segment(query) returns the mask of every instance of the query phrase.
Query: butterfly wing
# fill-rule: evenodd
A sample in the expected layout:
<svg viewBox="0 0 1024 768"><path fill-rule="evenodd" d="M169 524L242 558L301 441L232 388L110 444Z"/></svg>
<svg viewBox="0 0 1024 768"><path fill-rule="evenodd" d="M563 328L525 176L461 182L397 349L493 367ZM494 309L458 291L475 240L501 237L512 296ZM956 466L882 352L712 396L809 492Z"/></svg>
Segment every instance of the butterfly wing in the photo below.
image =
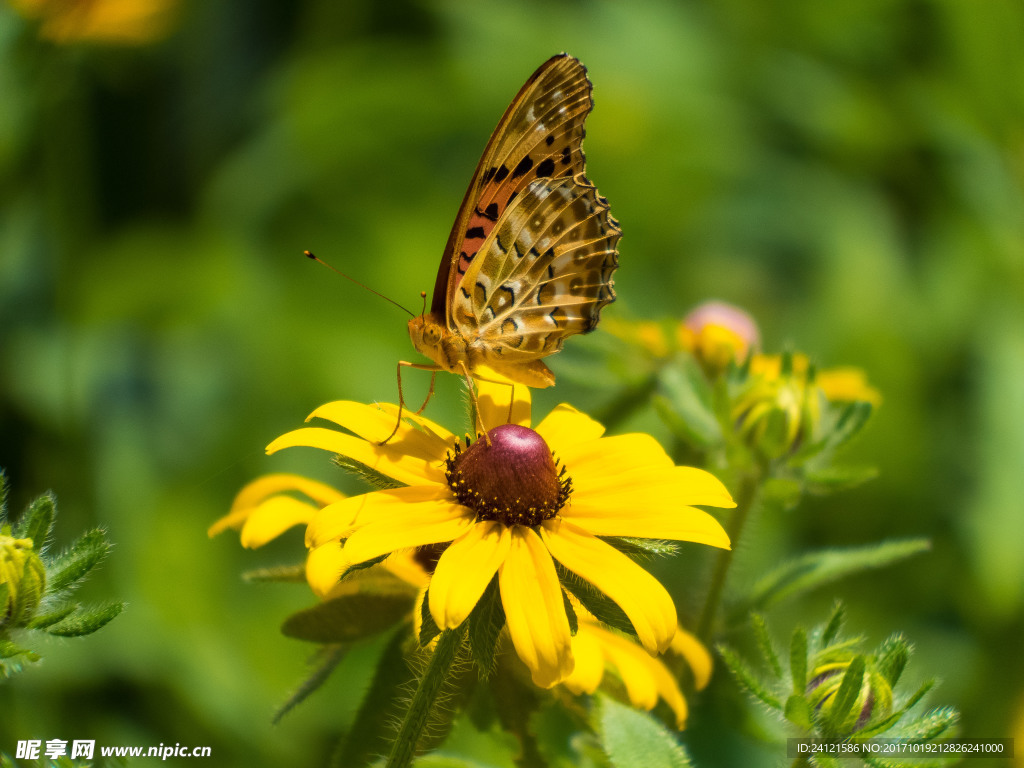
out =
<svg viewBox="0 0 1024 768"><path fill-rule="evenodd" d="M558 351L567 336L594 330L602 308L615 299L612 275L618 264L616 246L621 234L604 198L581 176L536 180L511 204L480 250L457 289L452 311L456 326L467 339L482 344L490 362L524 363Z"/></svg>
<svg viewBox="0 0 1024 768"><path fill-rule="evenodd" d="M582 174L585 163L581 147L584 134L584 120L592 108L591 87L584 67L578 60L564 53L547 60L529 79L510 104L490 139L470 184L451 232L439 267L430 310L435 317L444 318L449 329L456 330L452 314L457 287L482 247L512 202L536 179Z"/></svg>

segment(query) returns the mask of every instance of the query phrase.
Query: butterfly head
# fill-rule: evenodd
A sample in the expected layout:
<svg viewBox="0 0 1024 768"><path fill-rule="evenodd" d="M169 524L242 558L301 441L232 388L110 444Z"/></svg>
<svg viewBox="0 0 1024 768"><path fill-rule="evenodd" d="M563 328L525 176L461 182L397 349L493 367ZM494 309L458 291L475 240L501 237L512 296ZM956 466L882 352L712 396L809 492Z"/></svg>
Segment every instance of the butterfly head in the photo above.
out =
<svg viewBox="0 0 1024 768"><path fill-rule="evenodd" d="M436 316L428 312L412 318L408 324L410 338L417 351L431 359L446 370L455 370L459 361L465 359L465 343L460 344L461 339L451 332L443 321L439 320Z"/></svg>

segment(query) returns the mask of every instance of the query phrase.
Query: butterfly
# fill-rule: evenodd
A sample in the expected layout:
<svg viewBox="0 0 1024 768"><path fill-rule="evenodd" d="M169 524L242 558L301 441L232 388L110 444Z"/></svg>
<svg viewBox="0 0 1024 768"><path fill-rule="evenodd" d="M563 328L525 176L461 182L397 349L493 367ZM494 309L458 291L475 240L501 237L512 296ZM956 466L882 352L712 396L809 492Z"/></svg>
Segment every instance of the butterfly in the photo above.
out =
<svg viewBox="0 0 1024 768"><path fill-rule="evenodd" d="M401 368L408 367L461 374L486 378L490 371L511 382L537 388L552 386L556 377L541 359L560 350L567 336L594 331L603 307L615 300L612 276L618 265L619 224L610 214L609 205L586 176L582 142L585 135L584 123L593 106L592 87L582 62L562 52L547 61L527 80L503 115L489 141L462 202L439 265L430 308L408 322L408 332L415 349L433 361L432 365L402 362L398 365L401 408Z"/></svg>

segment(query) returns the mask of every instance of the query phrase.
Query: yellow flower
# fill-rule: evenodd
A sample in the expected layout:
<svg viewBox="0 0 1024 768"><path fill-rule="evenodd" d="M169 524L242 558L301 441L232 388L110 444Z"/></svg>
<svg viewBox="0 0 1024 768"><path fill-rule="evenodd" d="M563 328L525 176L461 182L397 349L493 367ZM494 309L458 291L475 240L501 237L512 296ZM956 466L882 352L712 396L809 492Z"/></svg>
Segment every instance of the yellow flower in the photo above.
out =
<svg viewBox="0 0 1024 768"><path fill-rule="evenodd" d="M144 44L164 37L170 30L178 0L9 0L10 4L25 17L41 20L40 36L58 43L85 41L133 45Z"/></svg>
<svg viewBox="0 0 1024 768"><path fill-rule="evenodd" d="M571 640L575 669L561 682L575 694L593 694L600 685L607 670L613 670L622 681L630 701L636 707L651 711L660 697L674 711L678 729L684 728L688 713L687 704L673 674L664 664L631 639L604 627L578 602L572 601L578 620L578 632ZM236 497L229 514L210 527L209 534L213 536L228 529L241 529L242 545L252 548L261 546L295 525L308 523L321 507L345 498L340 492L322 483L294 474L273 474L258 478L243 487ZM327 600L364 589L366 581L380 578L378 569L383 568L420 594L412 617L415 633L419 633L420 605L431 577L414 556L414 550L406 550L388 557L381 565L357 571L342 581L337 580L340 574L329 568L335 584L326 592L322 582L314 588L320 598ZM711 676L712 658L704 646L692 635L679 627L668 651L682 657L691 668L698 691L706 686ZM317 572L320 568L314 563L310 571Z"/></svg>
<svg viewBox="0 0 1024 768"><path fill-rule="evenodd" d="M830 402L845 402L864 401L876 406L880 404L882 399L879 391L868 383L866 375L862 370L851 366L845 366L815 371L814 383ZM751 358L750 373L768 380L776 380L781 376L782 366L782 356L757 354ZM805 380L810 370L810 360L805 354L797 353L791 355L793 375Z"/></svg>
<svg viewBox="0 0 1024 768"><path fill-rule="evenodd" d="M563 680L563 684L576 694L594 693L602 681L607 666L613 668L623 683L630 702L636 707L647 710L653 709L659 698L663 699L675 713L677 729L683 730L688 714L687 704L674 676L664 664L630 639L603 627L592 617L582 615L577 607L579 616L578 631L572 640L572 651L575 661L574 671ZM693 672L697 690L703 689L709 681L712 668L712 658L704 646L692 635L679 627L669 649L684 658Z"/></svg>
<svg viewBox="0 0 1024 768"><path fill-rule="evenodd" d="M735 506L725 487L707 471L676 466L652 437L640 433L603 438L604 427L568 405L560 405L531 430L528 395L522 387L509 409L508 387L480 384L480 418L491 440L462 444L446 429L420 416L410 416L387 445L378 444L394 427L395 409L342 401L321 406L310 416L330 421L354 434L318 427L303 428L281 436L267 447L268 454L294 445L316 447L344 456L405 486L336 501L317 512L307 530L307 544L312 548L306 573L316 592L326 592L349 567L408 549L445 544L430 581L428 607L440 629L456 628L467 618L495 574L513 645L538 685L548 688L571 674L574 666L569 625L555 561L615 601L629 618L643 646L651 652L664 652L677 632L676 610L670 596L655 578L600 536L683 540L727 548L730 540L714 517L690 505Z"/></svg>

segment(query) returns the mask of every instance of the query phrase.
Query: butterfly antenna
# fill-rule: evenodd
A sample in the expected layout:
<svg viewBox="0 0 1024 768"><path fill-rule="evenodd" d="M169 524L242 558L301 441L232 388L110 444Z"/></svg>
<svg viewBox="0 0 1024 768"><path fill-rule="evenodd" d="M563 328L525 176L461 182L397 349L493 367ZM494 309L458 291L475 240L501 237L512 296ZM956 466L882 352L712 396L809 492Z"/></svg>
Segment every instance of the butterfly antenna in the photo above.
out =
<svg viewBox="0 0 1024 768"><path fill-rule="evenodd" d="M427 295L425 291L421 291L420 293L423 303L422 307L421 316L426 316L426 299Z"/></svg>
<svg viewBox="0 0 1024 768"><path fill-rule="evenodd" d="M326 267L364 289L391 303L415 318L415 314L394 300L369 287L348 275L342 272L318 257L309 250L305 250L304 255Z"/></svg>

